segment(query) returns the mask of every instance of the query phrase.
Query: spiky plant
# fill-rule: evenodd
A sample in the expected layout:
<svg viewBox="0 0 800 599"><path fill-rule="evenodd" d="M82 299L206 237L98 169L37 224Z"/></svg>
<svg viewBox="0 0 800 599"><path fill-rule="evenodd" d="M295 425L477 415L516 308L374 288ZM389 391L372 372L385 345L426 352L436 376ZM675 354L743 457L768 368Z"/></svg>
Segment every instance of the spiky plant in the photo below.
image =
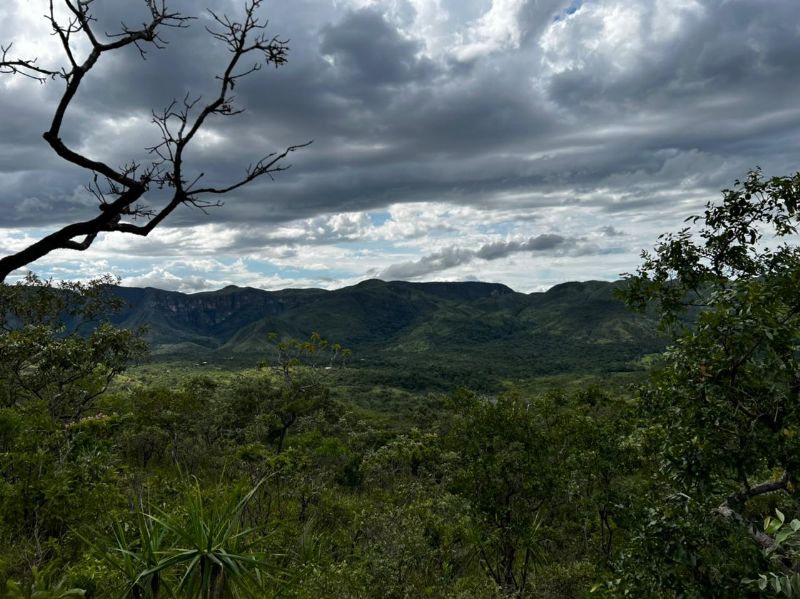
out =
<svg viewBox="0 0 800 599"><path fill-rule="evenodd" d="M125 582L125 587L122 593L122 598L143 599L160 599L163 590L168 589L162 572L157 571L147 575L142 574L158 566L165 540L166 530L146 514L143 509L136 513L132 534L126 535L126 526L121 523L114 523L111 538L105 537L99 534L85 535L78 533L79 537L91 547L93 553L114 570L120 574Z"/></svg>
<svg viewBox="0 0 800 599"><path fill-rule="evenodd" d="M154 576L169 572L176 573L177 585L174 592L175 596L203 599L216 599L232 597L251 597L263 590L265 582L273 573L260 555L252 551L254 544L260 537L256 528L243 526L243 511L256 492L261 482L241 498L231 494L219 501L206 501L196 480L187 496L183 515L170 514L160 510L146 516L165 531L174 542L174 546L164 551L161 558L155 565L140 573L139 580L150 579Z"/></svg>

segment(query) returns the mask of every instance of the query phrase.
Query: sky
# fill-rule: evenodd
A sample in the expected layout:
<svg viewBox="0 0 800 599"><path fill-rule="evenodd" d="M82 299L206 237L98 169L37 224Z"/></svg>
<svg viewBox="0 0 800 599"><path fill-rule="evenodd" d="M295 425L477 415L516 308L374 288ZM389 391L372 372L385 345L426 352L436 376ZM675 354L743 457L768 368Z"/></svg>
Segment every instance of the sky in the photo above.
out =
<svg viewBox="0 0 800 599"><path fill-rule="evenodd" d="M365 279L500 282L522 292L540 291L567 280L614 279L637 268L642 250L653 247L660 233L676 230L756 165L769 175L791 175L800 168L800 1L786 0L265 0L261 14L269 22L267 33L290 41L287 65L262 69L237 85L235 103L244 113L211 121L187 156L185 169L219 185L236 179L262 155L313 139L312 145L291 154L290 169L237 190L208 213L182 206L146 238L113 233L101 236L87 252L58 251L29 266L38 274L59 279L84 279L111 272L125 284L194 292L234 285L273 289L292 287L339 288ZM148 160L146 149L160 141L151 113L186 95L211 97L227 55L208 34L209 10L240 17L243 0L171 0L172 7L196 18L188 29L167 29L165 49L149 48L145 61L133 47L104 57L87 77L67 114L62 138L75 149L115 165ZM64 85L0 75L0 256L20 249L63 224L96 216L98 202L84 189L92 174L59 160L42 139ZM64 58L44 19L45 0L3 0L0 4L0 42L25 59L36 56L42 66L63 66ZM146 20L143 1L95 0L97 30L111 33ZM156 208L161 198L152 194L147 200Z"/></svg>

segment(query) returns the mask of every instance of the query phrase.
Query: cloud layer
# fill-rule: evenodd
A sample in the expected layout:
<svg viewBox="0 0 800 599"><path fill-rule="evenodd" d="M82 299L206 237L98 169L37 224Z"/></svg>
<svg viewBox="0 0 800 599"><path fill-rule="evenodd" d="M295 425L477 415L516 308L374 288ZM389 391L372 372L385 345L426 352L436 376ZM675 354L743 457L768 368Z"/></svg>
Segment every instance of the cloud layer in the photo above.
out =
<svg viewBox="0 0 800 599"><path fill-rule="evenodd" d="M84 256L66 252L46 258L35 268L55 276L88 276L99 263L130 281L195 291L223 284L336 286L374 275L418 280L480 278L528 291L575 278L612 278L635 267L640 249L652 245L658 233L680 227L684 219L757 164L770 174L794 173L800 134L798 9L791 0L622 0L273 0L264 7L270 33L290 39L290 64L257 73L237 87L237 104L247 110L242 116L214 122L189 155L189 178L202 172L207 183L229 182L265 153L313 138L315 144L292 156L293 169L234 193L208 215L186 208L175 213L165 228L143 241L108 235ZM144 149L159 139L148 115L179 96L211 93L225 54L205 33L206 14L188 29L167 31L168 48L150 51L145 62L135 50L120 53L93 70L67 117L64 140L112 164L148 159ZM0 252L8 252L64 222L95 215L96 204L83 188L91 177L53 157L41 139L59 94L59 84L0 79L0 145ZM44 1L9 0L0 6L0 41L49 65L62 60L43 19ZM113 0L98 6L99 30L143 20L139 2ZM210 8L233 15L241 3L212 0ZM175 7L197 15L195 2L174 0Z"/></svg>

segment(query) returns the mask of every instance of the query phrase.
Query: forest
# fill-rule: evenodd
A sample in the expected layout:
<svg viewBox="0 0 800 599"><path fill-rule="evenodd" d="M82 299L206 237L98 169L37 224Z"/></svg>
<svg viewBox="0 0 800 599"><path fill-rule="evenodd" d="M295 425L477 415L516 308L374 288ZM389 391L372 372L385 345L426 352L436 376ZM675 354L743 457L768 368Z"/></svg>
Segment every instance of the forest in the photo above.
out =
<svg viewBox="0 0 800 599"><path fill-rule="evenodd" d="M794 243L800 176L767 178L754 170L683 230L664 236L617 292L631 308L651 313L671 340L639 373L590 371L549 378L546 386L508 380L498 389L403 390L378 381L358 387L353 353L320 330L301 338L264 334L260 364L251 368L172 367L147 360L144 331L112 325L113 314L124 308L108 278L88 283L58 283L34 277L2 287L0 354L0 586L10 598L103 597L734 597L800 594L800 517L797 491L800 366L797 361L799 253ZM424 362L404 366L424 377ZM491 365L475 360L475 373Z"/></svg>

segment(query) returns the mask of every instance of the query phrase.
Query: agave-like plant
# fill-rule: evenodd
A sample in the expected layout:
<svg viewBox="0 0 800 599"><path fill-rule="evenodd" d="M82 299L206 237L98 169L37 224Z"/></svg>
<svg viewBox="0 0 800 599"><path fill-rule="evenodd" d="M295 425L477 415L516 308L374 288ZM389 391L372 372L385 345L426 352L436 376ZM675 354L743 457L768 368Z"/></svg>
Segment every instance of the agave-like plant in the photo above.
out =
<svg viewBox="0 0 800 599"><path fill-rule="evenodd" d="M242 597L252 598L263 589L265 583L272 574L269 567L258 554L251 552L253 544L257 539L257 529L243 526L243 511L262 483L257 485L241 498L230 496L219 502L206 502L196 481L188 495L183 516L174 515L158 510L157 514L146 515L150 520L169 534L177 546L166 549L156 564L140 573L138 580L152 580L153 576L168 572L178 571L178 581L174 592L175 596L202 599L214 599Z"/></svg>
<svg viewBox="0 0 800 599"><path fill-rule="evenodd" d="M142 509L136 513L135 530L130 539L126 534L125 526L121 523L116 523L112 529L113 538L108 539L96 534L92 534L93 540L77 532L80 538L90 546L94 554L122 576L126 583L122 597L136 599L160 599L162 591L169 589L161 572L157 571L146 575L142 574L158 566L166 534L165 529L152 520Z"/></svg>

